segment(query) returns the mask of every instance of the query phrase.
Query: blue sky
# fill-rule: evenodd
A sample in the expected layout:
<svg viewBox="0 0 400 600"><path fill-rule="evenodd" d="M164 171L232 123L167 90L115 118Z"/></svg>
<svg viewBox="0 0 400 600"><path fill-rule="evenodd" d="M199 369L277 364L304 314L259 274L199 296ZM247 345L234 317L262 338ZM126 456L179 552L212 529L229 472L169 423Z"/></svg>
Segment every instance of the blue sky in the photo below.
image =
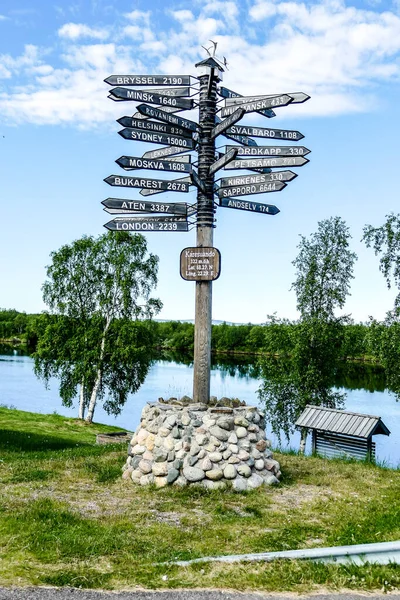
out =
<svg viewBox="0 0 400 600"><path fill-rule="evenodd" d="M241 322L262 322L273 312L292 319L297 317L295 293L290 291L299 236L315 232L318 221L339 214L346 222L352 234L352 248L359 256L349 299L344 310L359 321L371 315L382 319L393 303L394 292L388 290L378 268L378 259L360 241L364 224L381 225L389 211L399 212L398 171L399 143L400 1L319 1L298 2L261 0L182 2L103 0L47 3L43 0L2 1L0 5L0 171L1 177L0 306L31 312L44 310L40 293L50 252L86 234L99 235L109 218L100 204L107 196L140 198L136 192L110 187L102 180L110 174L124 173L114 162L120 155L140 155L156 146L121 139L115 119L135 112L135 102L116 103L106 98L109 88L102 80L110 74L176 73L197 75L194 63L205 56L200 45L209 45L208 39L218 40L218 52L228 58L229 69L224 75L224 85L244 95L304 91L312 97L307 103L277 109L274 120L247 115L241 123L298 130L306 136L301 143L312 151L309 164L296 170L299 176L280 193L256 196L257 201L275 204L282 210L276 217L219 208L213 244L222 252L222 275L213 286L213 319ZM164 303L161 318L190 319L194 317L194 284L179 278L179 254L184 247L195 245L195 232L183 233L147 233L149 250L160 256L158 295ZM186 194L163 194L162 201L187 201ZM186 117L195 119L195 112L185 112ZM195 200L194 188L188 198Z"/></svg>

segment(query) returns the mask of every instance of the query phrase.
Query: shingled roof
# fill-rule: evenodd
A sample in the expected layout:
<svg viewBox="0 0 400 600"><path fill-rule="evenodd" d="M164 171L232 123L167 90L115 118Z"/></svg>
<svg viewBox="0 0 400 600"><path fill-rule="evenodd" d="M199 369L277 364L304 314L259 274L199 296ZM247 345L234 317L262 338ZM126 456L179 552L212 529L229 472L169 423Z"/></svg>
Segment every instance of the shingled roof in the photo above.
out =
<svg viewBox="0 0 400 600"><path fill-rule="evenodd" d="M373 435L377 434L390 435L390 431L381 420L381 418L377 416L368 415L312 405L307 405L305 409L295 423L296 426L310 429L341 434L366 439Z"/></svg>

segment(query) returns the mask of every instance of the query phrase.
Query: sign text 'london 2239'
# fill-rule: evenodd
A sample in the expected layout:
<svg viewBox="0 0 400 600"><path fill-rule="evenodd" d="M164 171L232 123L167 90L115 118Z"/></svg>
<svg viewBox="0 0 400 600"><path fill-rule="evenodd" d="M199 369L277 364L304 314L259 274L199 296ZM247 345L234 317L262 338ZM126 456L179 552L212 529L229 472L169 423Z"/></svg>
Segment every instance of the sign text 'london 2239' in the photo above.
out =
<svg viewBox="0 0 400 600"><path fill-rule="evenodd" d="M219 200L219 206L229 208L231 208L248 211L271 215L276 215L281 211L274 205L266 204L258 203L258 202L233 199L229 198L223 198Z"/></svg>
<svg viewBox="0 0 400 600"><path fill-rule="evenodd" d="M259 111L259 110L273 107L274 108L282 106L286 106L292 102L292 97L285 95L280 95L282 96L272 97L273 98L264 97L256 101L241 104L240 107L244 109L246 113L255 112ZM237 108L235 105L222 108L221 113L221 117L225 117L233 113Z"/></svg>
<svg viewBox="0 0 400 600"><path fill-rule="evenodd" d="M140 157L126 156L122 156L116 160L116 163L125 170L137 170L142 169L149 170L168 171L179 173L191 173L192 169L190 162L191 155L188 155L181 158L187 158L186 162L179 160L180 161L171 159L167 160L147 159Z"/></svg>
<svg viewBox="0 0 400 600"><path fill-rule="evenodd" d="M142 200L107 198L102 203L106 212L115 213L121 212L144 213L160 213L187 216L187 203L164 203Z"/></svg>
<svg viewBox="0 0 400 600"><path fill-rule="evenodd" d="M156 179L128 176L111 175L103 180L112 186L138 188L142 188L154 190L172 191L181 192L189 192L189 184L185 182L172 180L168 181Z"/></svg>
<svg viewBox="0 0 400 600"><path fill-rule="evenodd" d="M108 84L114 86L160 86L186 86L191 85L191 75L112 75L103 80Z"/></svg>
<svg viewBox="0 0 400 600"><path fill-rule="evenodd" d="M279 181L274 182L270 182L258 184L243 185L234 187L226 187L217 189L217 194L219 198L223 198L237 196L243 196L255 194L278 192L282 190L286 187L286 183Z"/></svg>
<svg viewBox="0 0 400 600"><path fill-rule="evenodd" d="M241 159L234 160L224 167L228 170L233 169L250 169L265 168L288 167L298 167L306 164L310 161L302 156L288 156L288 157Z"/></svg>
<svg viewBox="0 0 400 600"><path fill-rule="evenodd" d="M142 130L176 135L191 138L193 133L193 132L185 128L155 121L137 119L133 117L125 116L118 119L117 118L117 122L124 127L129 128L142 129Z"/></svg>
<svg viewBox="0 0 400 600"><path fill-rule="evenodd" d="M154 118L161 121L196 132L199 128L198 124L193 121L184 118L170 113L156 107L149 106L145 104L141 104L137 106L137 110L143 115L147 117Z"/></svg>
<svg viewBox="0 0 400 600"><path fill-rule="evenodd" d="M219 250L213 247L191 247L182 250L180 256L180 273L182 278L189 281L212 281L217 279L220 275L221 263L221 256Z"/></svg>
<svg viewBox="0 0 400 600"><path fill-rule="evenodd" d="M256 147L245 147L243 148L239 147L238 156L304 156L310 153L311 151L303 146L258 146ZM235 147L237 146L226 146L226 152Z"/></svg>
<svg viewBox="0 0 400 600"><path fill-rule="evenodd" d="M188 220L184 217L178 217L151 216L147 217L117 217L104 225L108 230L118 231L188 231Z"/></svg>
<svg viewBox="0 0 400 600"><path fill-rule="evenodd" d="M194 140L190 138L177 136L176 135L150 132L131 128L125 128L118 132L124 138L129 140L170 145L189 149L193 149L195 145Z"/></svg>
<svg viewBox="0 0 400 600"><path fill-rule="evenodd" d="M120 87L117 87L110 90L110 95L119 99L128 101L131 100L149 103L152 104L163 105L182 108L185 109L192 109L194 106L194 100L192 99L179 98L157 94L150 92L139 90L133 90Z"/></svg>

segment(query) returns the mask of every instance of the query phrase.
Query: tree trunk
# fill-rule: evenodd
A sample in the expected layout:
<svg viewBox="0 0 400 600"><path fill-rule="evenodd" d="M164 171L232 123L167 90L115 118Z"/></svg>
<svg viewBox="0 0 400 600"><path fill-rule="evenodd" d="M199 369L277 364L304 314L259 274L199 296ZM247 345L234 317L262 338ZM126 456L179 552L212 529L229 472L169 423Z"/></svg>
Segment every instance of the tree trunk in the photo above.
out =
<svg viewBox="0 0 400 600"><path fill-rule="evenodd" d="M299 450L300 454L304 454L305 452L307 436L308 432L306 428L302 428L301 433L301 437Z"/></svg>
<svg viewBox="0 0 400 600"><path fill-rule="evenodd" d="M88 411L85 421L92 424L96 403L97 399L97 395L100 387L102 375L102 366L104 355L105 343L107 331L111 321L107 321L103 334L101 344L99 366L97 373L96 380L93 387L91 395L89 404Z"/></svg>
<svg viewBox="0 0 400 600"><path fill-rule="evenodd" d="M84 397L84 378L82 378L82 381L80 387L80 394L79 411L78 418L82 420L84 419L85 408Z"/></svg>

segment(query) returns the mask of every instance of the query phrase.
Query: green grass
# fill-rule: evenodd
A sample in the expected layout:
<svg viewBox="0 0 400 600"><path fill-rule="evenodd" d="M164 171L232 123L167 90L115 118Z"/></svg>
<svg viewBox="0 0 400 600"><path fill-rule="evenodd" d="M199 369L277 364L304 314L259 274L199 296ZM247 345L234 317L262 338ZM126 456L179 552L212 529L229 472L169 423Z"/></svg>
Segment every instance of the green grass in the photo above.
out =
<svg viewBox="0 0 400 600"><path fill-rule="evenodd" d="M369 464L299 456L295 453L275 455L282 465L283 478L280 486L239 494L232 491L212 492L199 488L141 488L121 478L121 469L126 457L126 445L95 446L95 435L117 429L99 424L90 425L57 415L42 415L0 408L0 585L46 585L112 589L198 587L229 588L248 590L307 592L325 589L379 590L390 591L400 588L399 567L370 565L362 567L318 564L299 561L227 565L202 563L185 568L159 563L209 556L400 540L400 471Z"/></svg>

